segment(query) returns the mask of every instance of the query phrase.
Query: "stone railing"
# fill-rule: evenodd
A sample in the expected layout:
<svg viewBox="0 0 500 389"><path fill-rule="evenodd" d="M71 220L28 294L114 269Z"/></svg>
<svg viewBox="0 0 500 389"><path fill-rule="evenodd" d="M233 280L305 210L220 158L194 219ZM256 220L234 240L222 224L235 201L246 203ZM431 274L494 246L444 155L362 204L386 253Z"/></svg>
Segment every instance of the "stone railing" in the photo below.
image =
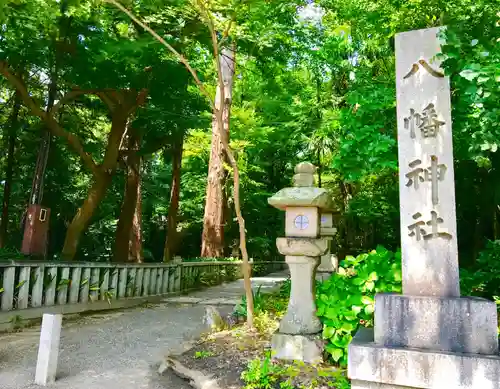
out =
<svg viewBox="0 0 500 389"><path fill-rule="evenodd" d="M160 301L164 296L179 294L241 278L241 262L196 262L129 264L78 262L71 263L55 262L14 261L0 263L0 329L7 327L14 321L39 318L45 313L59 313L68 314L133 306L146 302ZM251 264L261 275L283 269L285 262L257 262Z"/></svg>

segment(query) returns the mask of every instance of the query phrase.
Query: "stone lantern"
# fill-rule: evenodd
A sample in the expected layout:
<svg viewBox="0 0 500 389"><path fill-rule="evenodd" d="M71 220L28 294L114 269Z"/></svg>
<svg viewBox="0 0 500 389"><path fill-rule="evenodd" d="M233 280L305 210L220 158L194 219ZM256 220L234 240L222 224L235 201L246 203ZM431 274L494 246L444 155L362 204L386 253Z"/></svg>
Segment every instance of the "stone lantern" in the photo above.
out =
<svg viewBox="0 0 500 389"><path fill-rule="evenodd" d="M322 362L323 344L321 337L322 325L316 315L315 293L314 289L316 272L321 256L327 252L329 245L328 239L320 236L321 212L331 209L332 201L325 189L314 187L314 173L316 169L311 163L303 162L296 166L293 181L293 187L283 189L267 200L269 204L277 208L285 211L285 237L277 239L277 247L279 251L285 258L290 270L291 280L291 294L286 314L281 321L278 332L273 335L272 342L272 349L275 358L287 360L299 360L309 363Z"/></svg>

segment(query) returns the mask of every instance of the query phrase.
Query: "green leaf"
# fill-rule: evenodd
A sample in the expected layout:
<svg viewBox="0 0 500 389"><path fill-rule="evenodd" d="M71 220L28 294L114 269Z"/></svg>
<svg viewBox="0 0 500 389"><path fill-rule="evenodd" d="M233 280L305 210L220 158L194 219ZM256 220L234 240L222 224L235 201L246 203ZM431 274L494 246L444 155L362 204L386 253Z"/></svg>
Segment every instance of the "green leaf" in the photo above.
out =
<svg viewBox="0 0 500 389"><path fill-rule="evenodd" d="M324 339L329 339L334 336L335 332L335 329L332 327L324 327L323 330L323 335L322 335Z"/></svg>
<svg viewBox="0 0 500 389"><path fill-rule="evenodd" d="M26 280L23 280L17 284L16 289L18 289L22 287L24 284L25 286Z"/></svg>
<svg viewBox="0 0 500 389"><path fill-rule="evenodd" d="M374 312L374 305L368 305L364 308L364 312L368 315L372 315Z"/></svg>
<svg viewBox="0 0 500 389"><path fill-rule="evenodd" d="M335 348L331 353L332 359L336 362L338 362L340 358L342 358L344 354L344 350L340 348Z"/></svg>
<svg viewBox="0 0 500 389"><path fill-rule="evenodd" d="M355 315L358 315L361 311L364 308L361 306L357 305L353 305L351 308Z"/></svg>
<svg viewBox="0 0 500 389"><path fill-rule="evenodd" d="M471 70L472 69L465 69L459 73L460 76L470 81L471 81L477 77L478 77L479 73L479 72Z"/></svg>
<svg viewBox="0 0 500 389"><path fill-rule="evenodd" d="M347 332L350 332L356 328L356 326L349 322L344 322L341 327L341 329Z"/></svg>

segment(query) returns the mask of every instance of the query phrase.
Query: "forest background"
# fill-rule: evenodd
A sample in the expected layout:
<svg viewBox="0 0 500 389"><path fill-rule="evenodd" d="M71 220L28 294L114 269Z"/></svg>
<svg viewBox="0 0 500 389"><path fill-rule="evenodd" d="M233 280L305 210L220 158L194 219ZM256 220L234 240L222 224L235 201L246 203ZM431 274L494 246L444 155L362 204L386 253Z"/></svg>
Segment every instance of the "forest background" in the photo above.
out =
<svg viewBox="0 0 500 389"><path fill-rule="evenodd" d="M395 251L399 244L399 212L396 133L394 33L446 24L443 67L451 80L459 252L462 266L473 266L477 258L487 256L492 266L500 260L500 204L500 51L499 2L495 0L411 1L387 0L339 0L302 1L252 0L129 0L121 3L186 58L209 93L215 94L218 79L210 33L201 6L224 28L219 29L220 59L230 86L224 109L227 121L226 135L237 159L240 172L242 212L246 220L248 254L255 259L276 259L275 238L283 235L283 214L266 204L268 197L290 184L295 164L307 160L318 166L317 183L331 192L337 206L335 248L340 257L371 249L380 244ZM212 108L183 64L137 23L108 2L92 0L0 0L0 179L0 195L3 199L0 229L1 256L6 259L18 258L27 206L38 203L51 209L48 259L133 262L170 260L175 254L185 258L238 256L239 234L233 207L231 168L223 152L219 135L213 128Z"/></svg>

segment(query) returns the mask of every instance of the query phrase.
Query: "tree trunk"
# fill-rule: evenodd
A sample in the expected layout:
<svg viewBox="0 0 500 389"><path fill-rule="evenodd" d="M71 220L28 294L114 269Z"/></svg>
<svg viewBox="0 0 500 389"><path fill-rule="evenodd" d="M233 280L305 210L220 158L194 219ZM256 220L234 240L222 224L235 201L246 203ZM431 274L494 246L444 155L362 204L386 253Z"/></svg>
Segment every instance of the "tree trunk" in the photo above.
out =
<svg viewBox="0 0 500 389"><path fill-rule="evenodd" d="M173 257L178 246L177 237L178 239L177 228L177 219L179 206L179 202L181 182L181 171L183 147L183 134L180 134L174 141L172 148L172 173L171 188L169 208L167 218L167 232L164 251L164 262L170 261Z"/></svg>
<svg viewBox="0 0 500 389"><path fill-rule="evenodd" d="M140 189L140 157L137 152L139 147L139 140L135 135L129 136L127 154L125 158L127 177L124 196L121 211L116 230L113 262L125 262L131 260L129 257L131 246L131 238L133 234L134 219L137 218L136 212L138 211L138 201L141 202L138 197ZM142 256L138 255L135 259L142 261ZM140 222L140 219L135 221Z"/></svg>
<svg viewBox="0 0 500 389"><path fill-rule="evenodd" d="M322 178L321 159L321 150L322 149L318 148L317 153L317 167L318 183L318 187L321 188L322 186Z"/></svg>
<svg viewBox="0 0 500 389"><path fill-rule="evenodd" d="M226 159L224 144L228 144L229 140L229 132L231 101L233 83L235 66L234 65L234 51L227 49L223 49L220 56L220 60L223 78L222 83L219 83L216 94L215 103L216 109L222 109L223 113L223 128L219 131L216 113L213 114L212 127L211 153L209 163L206 197L206 201L203 225L201 257L214 257L219 258L224 256L224 243L225 209L227 200L224 189L227 177L227 172L224 168L224 163ZM221 101L221 87L223 89L224 101Z"/></svg>
<svg viewBox="0 0 500 389"><path fill-rule="evenodd" d="M19 115L21 104L21 99L18 93L16 91L14 100L14 104L10 122L8 137L7 154L4 189L2 205L2 212L0 224L0 248L4 247L6 243L9 218L9 208L12 184L14 165L15 160L14 156L17 137L17 132L19 120Z"/></svg>
<svg viewBox="0 0 500 389"><path fill-rule="evenodd" d="M144 257L142 247L142 185L141 174L139 173L137 188L136 204L135 209L130 237L129 250L129 260L136 263L141 263L144 261Z"/></svg>
<svg viewBox="0 0 500 389"><path fill-rule="evenodd" d="M94 178L94 182L92 186L89 190L87 198L82 206L77 212L70 225L67 230L62 253L63 258L67 260L72 260L76 254L77 248L82 234L85 230L93 214L104 197L118 164L120 146L128 125L130 121L128 115L123 112L130 110L128 106L121 106L116 108L112 115L112 126L108 137L106 150L102 164L93 172ZM128 257L128 244L126 244L127 254Z"/></svg>
<svg viewBox="0 0 500 389"><path fill-rule="evenodd" d="M93 214L104 197L107 190L110 185L112 176L110 174L102 173L94 178L94 181L81 208L79 208L67 230L64 245L62 251L62 257L66 260L71 260L75 257L80 239L82 234L88 225Z"/></svg>

